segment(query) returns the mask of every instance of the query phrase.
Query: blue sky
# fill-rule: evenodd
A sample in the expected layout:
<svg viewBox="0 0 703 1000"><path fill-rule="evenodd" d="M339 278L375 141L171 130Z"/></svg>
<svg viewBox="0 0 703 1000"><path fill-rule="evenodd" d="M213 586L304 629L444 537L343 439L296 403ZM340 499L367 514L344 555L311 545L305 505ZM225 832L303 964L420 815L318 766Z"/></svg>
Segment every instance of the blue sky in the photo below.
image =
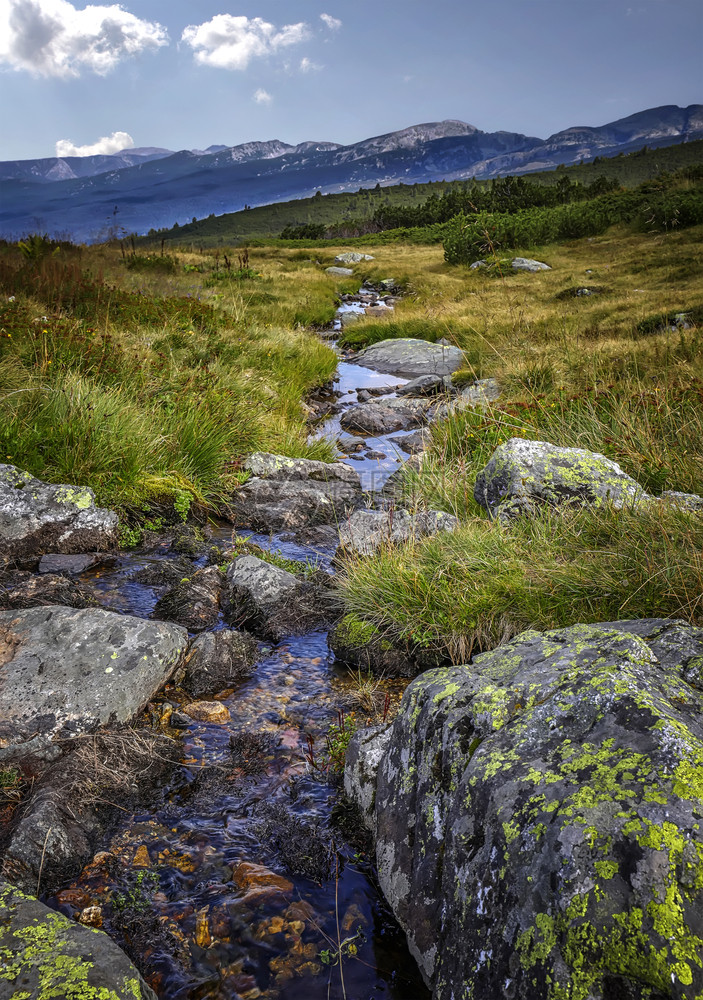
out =
<svg viewBox="0 0 703 1000"><path fill-rule="evenodd" d="M703 0L504 0L490 4L482 0L357 0L352 4L331 0L261 0L232 4L218 0L129 0L83 6L79 0L0 0L0 160L56 155L56 143L65 154L86 147L104 151L129 144L180 149L276 138L293 143L309 139L347 143L421 122L458 118L487 131L503 129L544 137L569 125L599 125L652 106L703 102Z"/></svg>

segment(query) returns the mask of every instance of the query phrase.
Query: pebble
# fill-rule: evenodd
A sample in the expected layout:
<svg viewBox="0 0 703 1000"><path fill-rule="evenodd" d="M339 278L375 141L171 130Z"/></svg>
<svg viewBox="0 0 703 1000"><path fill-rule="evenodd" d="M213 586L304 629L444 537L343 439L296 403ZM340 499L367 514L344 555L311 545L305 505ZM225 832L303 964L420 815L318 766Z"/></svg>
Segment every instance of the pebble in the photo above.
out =
<svg viewBox="0 0 703 1000"><path fill-rule="evenodd" d="M231 720L231 716L227 707L220 702L214 701L198 701L189 704L183 707L183 711L185 715L197 721L218 724L223 724Z"/></svg>

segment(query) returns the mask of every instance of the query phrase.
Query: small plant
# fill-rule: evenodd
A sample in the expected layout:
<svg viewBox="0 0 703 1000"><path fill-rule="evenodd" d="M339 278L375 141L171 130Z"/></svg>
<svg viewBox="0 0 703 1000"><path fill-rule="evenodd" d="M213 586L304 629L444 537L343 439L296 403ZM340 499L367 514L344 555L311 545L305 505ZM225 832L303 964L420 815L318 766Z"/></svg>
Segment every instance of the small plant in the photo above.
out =
<svg viewBox="0 0 703 1000"><path fill-rule="evenodd" d="M355 712L347 714L342 710L337 711L337 722L331 725L325 737L325 747L318 757L315 756L315 739L311 734L307 734L307 745L305 756L310 766L319 772L326 774L330 773L341 774L344 770L347 748L356 729Z"/></svg>
<svg viewBox="0 0 703 1000"><path fill-rule="evenodd" d="M119 545L121 549L127 549L134 548L142 541L142 529L138 526L131 527L125 523L121 523L118 530Z"/></svg>
<svg viewBox="0 0 703 1000"><path fill-rule="evenodd" d="M152 903L152 896L159 886L159 877L157 871L142 869L136 875L133 885L127 888L124 892L117 891L112 894L112 906L119 911L130 911L134 913L144 913L151 909Z"/></svg>
<svg viewBox="0 0 703 1000"><path fill-rule="evenodd" d="M192 503L192 498L191 494L185 491L179 491L176 495L173 502L174 509L182 522L186 522Z"/></svg>
<svg viewBox="0 0 703 1000"><path fill-rule="evenodd" d="M333 967L340 963L346 957L355 957L358 952L358 946L357 942L363 943L366 939L363 931L360 927L354 935L349 936L343 939L337 948L332 947L324 949L319 952L319 958L321 963L326 966Z"/></svg>

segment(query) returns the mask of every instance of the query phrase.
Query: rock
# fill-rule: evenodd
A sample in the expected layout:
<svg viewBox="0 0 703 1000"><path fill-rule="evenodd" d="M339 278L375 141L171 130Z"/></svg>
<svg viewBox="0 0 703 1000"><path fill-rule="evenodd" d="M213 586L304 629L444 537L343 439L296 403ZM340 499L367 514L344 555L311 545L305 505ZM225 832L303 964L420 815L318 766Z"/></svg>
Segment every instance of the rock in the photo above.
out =
<svg viewBox="0 0 703 1000"><path fill-rule="evenodd" d="M545 442L511 438L497 448L487 466L478 474L474 490L474 498L494 517L506 519L521 513L534 511L536 503L545 502L552 504L566 503L598 506L609 502L620 508L649 499L641 487L614 462L601 454L574 448L561 448Z"/></svg>
<svg viewBox="0 0 703 1000"><path fill-rule="evenodd" d="M435 534L440 531L453 531L459 523L456 517L439 511L425 511L412 514L405 510L383 511L362 509L354 512L339 528L340 546L344 554L371 555L382 545L395 544Z"/></svg>
<svg viewBox="0 0 703 1000"><path fill-rule="evenodd" d="M258 654L258 644L254 638L246 633L231 629L223 629L215 632L208 632L198 636L189 647L184 661L182 678L179 683L195 699L218 692L235 685L250 676Z"/></svg>
<svg viewBox="0 0 703 1000"><path fill-rule="evenodd" d="M185 649L187 638L186 630L174 625L148 621L99 609L76 610L58 606L0 612L0 718L11 719L14 726L27 728L37 733L40 744L46 744L53 738L67 738L107 723L130 721L165 682L176 667Z"/></svg>
<svg viewBox="0 0 703 1000"><path fill-rule="evenodd" d="M255 477L242 486L233 497L232 507L239 524L263 531L276 531L332 523L344 517L349 509L359 502L361 487L359 475L342 462L327 463L260 454L251 456L248 464Z"/></svg>
<svg viewBox="0 0 703 1000"><path fill-rule="evenodd" d="M0 910L3 916L0 926L0 954L4 957L0 974L0 994L3 998L60 997L90 1000L156 1000L156 996L143 980L128 958L104 932L77 923L43 905L35 898L24 893L5 882L0 882Z"/></svg>
<svg viewBox="0 0 703 1000"><path fill-rule="evenodd" d="M378 451L368 451L364 457L368 460L383 460L387 457L385 453Z"/></svg>
<svg viewBox="0 0 703 1000"><path fill-rule="evenodd" d="M130 579L147 586L158 588L174 587L193 572L192 563L185 558L155 560L155 561L137 570L131 574Z"/></svg>
<svg viewBox="0 0 703 1000"><path fill-rule="evenodd" d="M488 263L483 259L479 259L471 264L469 267L470 270L477 270L488 267Z"/></svg>
<svg viewBox="0 0 703 1000"><path fill-rule="evenodd" d="M551 270L551 267L545 263L533 259L517 257L512 260L511 265L514 270L518 270L532 272Z"/></svg>
<svg viewBox="0 0 703 1000"><path fill-rule="evenodd" d="M661 494L660 499L671 503L688 510L693 511L703 511L703 497L693 494L689 494L677 491L666 491Z"/></svg>
<svg viewBox="0 0 703 1000"><path fill-rule="evenodd" d="M337 661L362 672L385 677L411 677L417 674L419 667L407 651L394 645L384 637L374 625L348 613L328 634L328 644Z"/></svg>
<svg viewBox="0 0 703 1000"><path fill-rule="evenodd" d="M356 733L349 751L345 787L376 831L376 854L380 885L402 926L435 1000L464 997L469 982L474 1000L552 1000L556 998L673 997L692 1000L703 992L703 860L700 774L703 757L703 631L680 622L651 620L574 626L541 634L531 630L465 666L429 671L410 683L390 731Z"/></svg>
<svg viewBox="0 0 703 1000"><path fill-rule="evenodd" d="M39 576L26 572L16 572L0 577L0 609L23 609L42 606L59 605L75 608L86 608L100 606L89 587L66 577L50 574Z"/></svg>
<svg viewBox="0 0 703 1000"><path fill-rule="evenodd" d="M232 879L237 887L245 890L257 888L274 888L283 893L288 894L293 892L294 886L292 882L262 865L249 862L241 862L233 868Z"/></svg>
<svg viewBox="0 0 703 1000"><path fill-rule="evenodd" d="M0 563L37 557L47 552L68 554L112 548L117 544L118 517L114 512L96 507L93 492L87 488L64 485L47 484L10 465L0 464Z"/></svg>
<svg viewBox="0 0 703 1000"><path fill-rule="evenodd" d="M387 305L383 302L376 302L365 307L364 311L365 315L377 318L382 318L388 315L393 309L393 307Z"/></svg>
<svg viewBox="0 0 703 1000"><path fill-rule="evenodd" d="M401 386L397 391L399 396L431 396L451 390L451 379L448 375L443 377L433 374L429 374L414 379Z"/></svg>
<svg viewBox="0 0 703 1000"><path fill-rule="evenodd" d="M114 560L114 557L101 553L87 553L75 555L52 554L43 555L40 560L38 570L40 574L52 574L70 576L78 575L102 564L106 561Z"/></svg>
<svg viewBox="0 0 703 1000"><path fill-rule="evenodd" d="M224 724L230 720L231 716L228 707L221 702L217 701L197 701L183 706L183 713L193 720L203 722L218 724Z"/></svg>
<svg viewBox="0 0 703 1000"><path fill-rule="evenodd" d="M375 259L373 256L358 252L345 252L335 257L334 262L339 265L352 264L356 264L365 261L371 261Z"/></svg>
<svg viewBox="0 0 703 1000"><path fill-rule="evenodd" d="M161 597L154 608L153 618L174 622L192 631L200 631L213 627L219 619L221 594L224 583L224 576L217 567L212 566L195 571L191 578L186 578Z"/></svg>
<svg viewBox="0 0 703 1000"><path fill-rule="evenodd" d="M449 375L464 365L463 354L457 347L432 344L426 341L410 338L396 338L381 341L366 348L350 361L377 371L412 378L428 374Z"/></svg>
<svg viewBox="0 0 703 1000"><path fill-rule="evenodd" d="M343 430L360 432L365 434L380 435L411 428L423 422L424 410L420 413L414 410L411 406L402 405L390 406L391 402L404 404L405 400L391 400L382 402L361 403L346 410L340 418L340 424Z"/></svg>
<svg viewBox="0 0 703 1000"><path fill-rule="evenodd" d="M429 415L431 420L444 420L453 413L471 408L477 408L484 409L488 407L500 397L501 393L497 380L493 378L489 378L475 381L472 385L464 387L452 400L441 402L430 411Z"/></svg>
<svg viewBox="0 0 703 1000"><path fill-rule="evenodd" d="M333 266L325 269L327 274L334 276L344 277L348 277L353 275L353 269L343 267Z"/></svg>
<svg viewBox="0 0 703 1000"><path fill-rule="evenodd" d="M343 329L358 322L365 313L358 311L353 311L350 310L338 313L338 317L340 324Z"/></svg>
<svg viewBox="0 0 703 1000"><path fill-rule="evenodd" d="M254 556L246 555L235 559L227 568L227 590L223 604L226 620L234 625L247 628L264 638L278 641L284 636L298 633L321 624L326 618L326 610L323 606L318 586L300 580L293 574Z"/></svg>
<svg viewBox="0 0 703 1000"><path fill-rule="evenodd" d="M424 428L406 435L395 437L391 439L400 449L409 454L419 454L426 450L432 440L430 429Z"/></svg>

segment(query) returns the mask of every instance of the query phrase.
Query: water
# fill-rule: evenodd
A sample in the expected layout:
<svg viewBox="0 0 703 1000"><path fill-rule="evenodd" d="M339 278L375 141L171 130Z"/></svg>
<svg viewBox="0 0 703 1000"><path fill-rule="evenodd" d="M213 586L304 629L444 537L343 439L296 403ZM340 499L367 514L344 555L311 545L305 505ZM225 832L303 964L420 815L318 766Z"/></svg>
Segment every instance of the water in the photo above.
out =
<svg viewBox="0 0 703 1000"><path fill-rule="evenodd" d="M72 917L87 905L101 905L105 929L130 953L159 997L165 1000L372 1000L426 1000L428 996L400 931L379 891L362 832L340 812L338 789L325 771L325 734L340 718L364 724L366 708L351 677L334 664L325 632L317 631L263 648L253 677L235 690L218 695L232 716L225 725L191 722L187 729L170 731L180 743L180 766L141 814L126 814L100 856L50 902ZM104 604L122 612L149 618L161 591L134 579L135 572L174 557L160 550L122 554L115 566L83 575ZM340 361L337 389L352 406L358 388L394 387L404 381ZM285 535L267 536L242 531L251 540L293 559L311 558L329 569L332 551L312 550ZM385 438L366 439L373 450L387 451L388 459L354 464L377 489L400 461ZM381 681L373 697L397 704L405 682ZM184 699L182 692L167 687L155 700L156 714ZM322 433L336 432L338 416L324 423ZM215 527L215 537L229 538L231 526Z"/></svg>

